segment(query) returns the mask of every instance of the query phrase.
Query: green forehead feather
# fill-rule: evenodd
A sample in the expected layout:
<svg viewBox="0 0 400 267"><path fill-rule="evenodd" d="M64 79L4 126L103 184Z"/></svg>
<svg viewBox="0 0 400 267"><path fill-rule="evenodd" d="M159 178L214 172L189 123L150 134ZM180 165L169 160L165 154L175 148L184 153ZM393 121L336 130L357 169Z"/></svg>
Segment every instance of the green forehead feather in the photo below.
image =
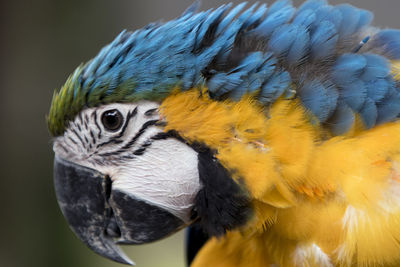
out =
<svg viewBox="0 0 400 267"><path fill-rule="evenodd" d="M77 81L77 77L82 70L82 65L76 69L76 70L67 80L65 84L58 93L56 90L53 95L52 101L49 113L47 118L48 126L50 132L53 136L57 136L62 134L65 128L65 125L68 120L72 119L74 114L75 114L74 110L79 110L79 108L83 103L82 91Z"/></svg>
<svg viewBox="0 0 400 267"><path fill-rule="evenodd" d="M111 83L105 83L92 89L89 87L83 87L79 79L83 69L80 65L68 79L59 92L55 91L53 95L52 102L47 119L49 131L54 136L62 135L68 125L68 122L74 118L77 114L85 108L94 107L111 103L118 103L134 102L140 100L150 100L157 101L163 98L171 89L170 85L168 90L157 90L135 91L135 83L132 81L124 81L114 87Z"/></svg>

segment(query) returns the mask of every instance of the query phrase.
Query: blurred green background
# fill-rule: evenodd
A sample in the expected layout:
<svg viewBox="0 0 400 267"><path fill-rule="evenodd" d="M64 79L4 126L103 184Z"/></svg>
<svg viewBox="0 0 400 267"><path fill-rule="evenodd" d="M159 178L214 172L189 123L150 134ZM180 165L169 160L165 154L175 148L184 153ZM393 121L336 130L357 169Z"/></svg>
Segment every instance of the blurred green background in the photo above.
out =
<svg viewBox="0 0 400 267"><path fill-rule="evenodd" d="M39 0L2 1L0 7L1 34L0 55L1 68L0 91L1 144L0 161L1 170L0 189L0 267L53 267L122 266L97 256L82 244L69 229L60 212L53 192L52 175L52 162L53 156L50 139L45 122L45 115L48 110L53 90L60 87L77 65L88 60L96 54L100 48L109 42L123 29L137 29L150 22L162 19L166 20L176 17L191 4L192 0L175 0L171 1L155 0L140 1L134 0L71 0L67 1ZM124 249L139 267L184 267L183 234L179 233L163 241L148 245L131 247ZM399 11L400 0L349 0L347 1L330 1L330 3L348 2L375 12L374 24L383 27L400 27ZM211 8L224 2L203 0L202 9ZM298 5L302 1L293 1Z"/></svg>

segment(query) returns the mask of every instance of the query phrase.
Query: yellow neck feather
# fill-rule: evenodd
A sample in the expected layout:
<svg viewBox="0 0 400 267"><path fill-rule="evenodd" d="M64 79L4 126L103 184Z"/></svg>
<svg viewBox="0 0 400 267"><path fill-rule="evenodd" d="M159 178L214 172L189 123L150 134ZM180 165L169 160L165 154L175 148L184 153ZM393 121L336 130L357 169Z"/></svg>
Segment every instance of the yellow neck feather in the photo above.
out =
<svg viewBox="0 0 400 267"><path fill-rule="evenodd" d="M320 261L326 259L334 264L326 266L349 266L356 261L362 266L383 266L400 264L400 257L398 251L400 207L399 163L400 159L400 122L387 123L365 131L356 123L347 135L331 137L322 127L310 123L309 116L296 99L288 100L280 99L268 108L259 106L249 95L236 102L228 101L216 102L197 89L184 92L176 92L164 100L160 108L161 115L167 123L165 130L175 130L189 142L202 142L217 152L216 156L225 167L232 172L233 178L245 185L253 199L255 217L243 230L230 232L224 239L213 239L202 249L193 266L265 266L267 256L271 263L278 263L282 266L294 266L287 256L293 253L309 253L305 259L310 266L323 266ZM248 265L249 253L254 256ZM226 260L226 264L221 264L222 258Z"/></svg>

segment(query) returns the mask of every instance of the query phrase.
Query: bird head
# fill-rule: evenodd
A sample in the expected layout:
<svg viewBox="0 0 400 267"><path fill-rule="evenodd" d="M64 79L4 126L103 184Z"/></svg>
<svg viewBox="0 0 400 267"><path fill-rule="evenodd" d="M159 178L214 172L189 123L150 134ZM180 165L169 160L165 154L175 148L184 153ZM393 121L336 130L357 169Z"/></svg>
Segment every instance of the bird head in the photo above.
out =
<svg viewBox="0 0 400 267"><path fill-rule="evenodd" d="M279 0L269 7L256 4L244 11L244 3L232 8L230 4L208 11L196 12L196 4L176 19L163 23L154 23L134 32L124 31L87 63L79 66L53 98L48 117L48 127L54 141L54 180L56 195L62 212L74 233L93 251L115 261L132 264L119 248L117 244L142 244L163 238L193 223L199 223L207 234L216 237L246 224L250 218L256 202L268 207L289 207L294 198L291 183L281 182L280 168L291 160L280 159L287 149L296 156L296 143L289 133L314 133L309 129L320 128L329 135L338 135L348 132L358 116L366 129L394 119L400 113L398 86L390 73L390 60L400 60L398 31L371 29L372 13L347 5L329 6L323 1L308 1L297 10L286 0ZM280 130L269 129L284 124ZM265 227L265 220L261 220L260 227ZM298 159L307 158L302 153Z"/></svg>
<svg viewBox="0 0 400 267"><path fill-rule="evenodd" d="M173 233L192 222L195 198L201 187L199 178L198 161L198 153L185 143L164 133L159 125L160 119L157 110L158 104L154 102L140 101L129 104L110 104L83 110L68 125L63 135L54 139L55 160L54 165L54 182L58 201L61 209L72 229L80 239L96 252L117 261L127 263L131 263L114 244L115 242L125 244L140 244L157 240Z"/></svg>
<svg viewBox="0 0 400 267"><path fill-rule="evenodd" d="M194 11L193 7L176 20L162 24L153 24L135 32L123 32L91 61L78 67L59 91L55 92L47 120L50 133L53 137L55 191L60 208L70 227L80 240L96 253L118 262L129 264L134 264L119 248L117 244L141 244L161 239L193 223L201 223L204 230L209 235L220 236L228 230L244 224L251 214L250 202L247 190L239 182L232 179L230 172L215 158L216 150L200 140L186 138L180 131L166 127L168 123L160 107L167 97L174 98L175 93L191 91L196 92L200 95L204 87L206 66L213 61L219 48L194 43L194 36L187 35L187 31L195 33L195 26L206 17L193 17ZM218 11L220 15L228 9L229 5ZM210 23L207 28L214 27Z"/></svg>
<svg viewBox="0 0 400 267"><path fill-rule="evenodd" d="M115 261L133 265L116 244L142 244L161 239L193 223L201 221L205 231L211 235L222 235L225 231L243 224L249 217L250 207L247 191L232 179L230 174L215 158L215 152L204 144L188 141L173 130L165 130L166 121L159 112L160 104L154 101L142 100L128 103L111 103L82 109L75 117L66 123L62 134L54 137L53 148L55 153L54 166L54 182L57 199L62 212L74 233L93 251ZM60 104L56 98L52 105Z"/></svg>

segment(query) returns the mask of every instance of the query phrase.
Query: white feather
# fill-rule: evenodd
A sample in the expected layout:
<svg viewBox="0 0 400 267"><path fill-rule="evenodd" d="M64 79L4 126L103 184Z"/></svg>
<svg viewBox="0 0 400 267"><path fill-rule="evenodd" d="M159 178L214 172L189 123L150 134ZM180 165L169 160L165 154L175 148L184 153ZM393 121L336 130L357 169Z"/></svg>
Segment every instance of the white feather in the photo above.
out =
<svg viewBox="0 0 400 267"><path fill-rule="evenodd" d="M115 179L112 186L134 196L163 208L167 210L184 221L189 222L190 211L193 205L195 196L200 189L199 175L197 165L197 153L187 145L174 139L167 139L158 141L146 150L146 153L125 165L114 174Z"/></svg>

